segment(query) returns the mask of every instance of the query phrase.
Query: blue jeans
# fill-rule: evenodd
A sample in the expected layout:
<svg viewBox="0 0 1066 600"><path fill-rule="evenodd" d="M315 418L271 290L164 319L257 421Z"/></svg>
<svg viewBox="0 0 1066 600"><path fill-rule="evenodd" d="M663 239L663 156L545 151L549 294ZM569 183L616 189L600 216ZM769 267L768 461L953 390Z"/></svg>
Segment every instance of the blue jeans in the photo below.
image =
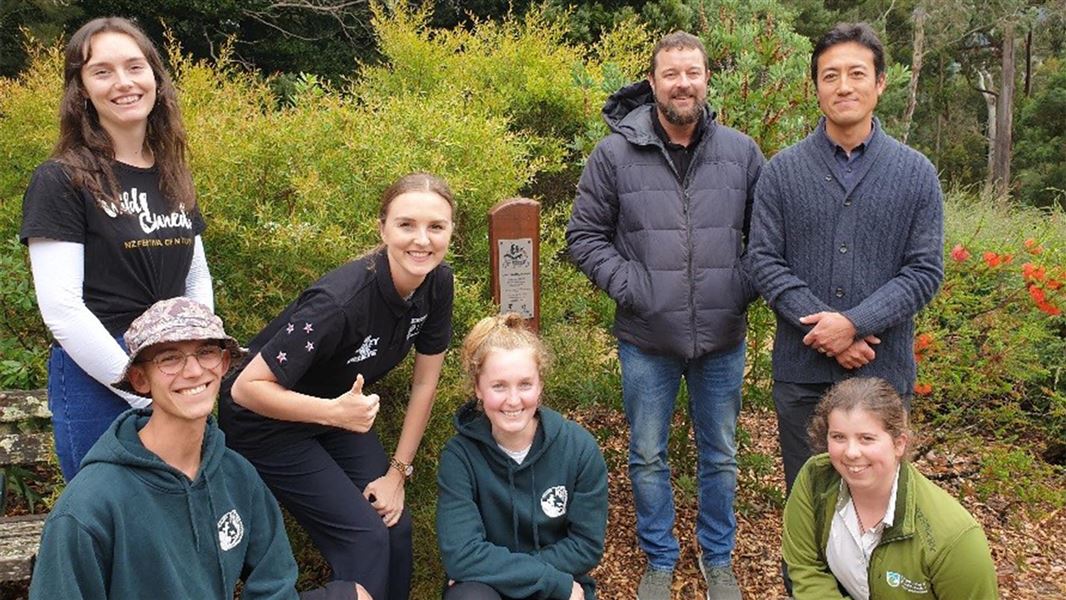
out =
<svg viewBox="0 0 1066 600"><path fill-rule="evenodd" d="M736 521L733 507L737 477L735 430L741 404L741 389L745 359L745 346L743 342L735 348L689 360L645 353L632 344L619 340L624 408L630 428L629 471L636 507L638 542L653 569L672 570L679 557L679 544L673 533L675 512L668 461L668 438L681 378L685 378L689 396L689 414L694 427L698 458L698 489L699 507L696 529L704 563L709 566L725 566L730 564L735 537Z"/></svg>
<svg viewBox="0 0 1066 600"><path fill-rule="evenodd" d="M56 452L64 479L68 482L74 477L80 468L81 461L92 446L103 434L119 414L130 408L127 402L83 371L60 345L53 343L48 364L48 402L51 413ZM126 350L125 344L120 335L117 342Z"/></svg>

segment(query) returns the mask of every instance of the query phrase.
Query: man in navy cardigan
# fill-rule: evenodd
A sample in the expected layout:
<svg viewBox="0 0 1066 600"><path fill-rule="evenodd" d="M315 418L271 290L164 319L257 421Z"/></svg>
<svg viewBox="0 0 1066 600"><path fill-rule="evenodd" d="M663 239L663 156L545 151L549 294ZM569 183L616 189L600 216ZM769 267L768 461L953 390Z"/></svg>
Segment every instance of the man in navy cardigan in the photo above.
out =
<svg viewBox="0 0 1066 600"><path fill-rule="evenodd" d="M885 85L885 64L882 44L868 24L841 24L833 28L819 41L812 54L811 71L823 117L809 137L777 154L765 167L758 182L745 264L752 282L776 313L777 328L773 351L774 396L787 489L810 454L805 429L819 397L835 382L852 376L883 377L908 401L914 385L913 316L933 298L943 278L943 231L942 196L936 170L923 155L887 135L873 113Z"/></svg>

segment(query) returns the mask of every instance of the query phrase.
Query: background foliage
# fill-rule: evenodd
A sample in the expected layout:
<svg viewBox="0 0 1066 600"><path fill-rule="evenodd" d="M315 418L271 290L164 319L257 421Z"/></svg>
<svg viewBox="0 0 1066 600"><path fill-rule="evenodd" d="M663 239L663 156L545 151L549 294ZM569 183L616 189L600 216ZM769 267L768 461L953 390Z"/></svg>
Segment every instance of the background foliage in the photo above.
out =
<svg viewBox="0 0 1066 600"><path fill-rule="evenodd" d="M545 390L546 403L564 409L593 403L619 407L619 371L609 327L614 305L566 260L563 232L583 159L606 131L598 112L608 94L643 74L655 36L674 26L689 27L706 41L713 67L711 100L724 121L752 135L768 155L806 135L817 113L807 73L810 41L800 33L812 24L771 0L686 3L666 0L633 6L597 2L572 11L550 3L493 20L465 14L462 27L438 27L439 11L371 6L367 12L377 54L345 78L306 73L267 77L244 68L240 40L212 45L213 61L193 57L182 29L172 31L168 62L180 88L199 202L207 220L206 244L219 310L232 333L245 342L320 274L376 245L376 199L392 180L414 169L431 170L451 182L460 208L449 260L456 268L455 334L458 341L478 318L490 312L486 211L498 201L521 194L541 200L542 331L559 359ZM918 318L920 370L915 407L934 439L962 435L995 440L981 485L1061 505L1064 493L1044 485L1063 461L1066 420L1064 319L1050 308L1065 308L1061 288L1066 232L1062 210L1026 208L981 196L968 188L952 188L947 205L948 272L943 291ZM34 167L46 158L56 136L61 60L57 46L29 44L26 65L15 77L0 78L0 349L0 387L40 387L48 338L35 308L25 256L17 237L23 192ZM449 359L408 498L416 522L416 597L433 597L441 580L433 530L436 455L451 431L451 415L465 397L454 354ZM769 353L774 319L760 302L750 309L747 402L769 406ZM1048 142L1035 143L1027 168L1043 174L1044 148L1062 138L1051 118L1062 88L1059 82L1034 97L1022 112ZM380 423L386 439L398 431L410 364L395 371L377 390L390 406ZM890 131L900 122L908 70L897 62L879 112ZM324 574L302 535L293 539L309 580ZM934 156L951 163L950 149L942 145ZM944 84L944 94L962 92L958 82ZM674 452L690 452L681 439ZM740 457L754 465L761 457Z"/></svg>

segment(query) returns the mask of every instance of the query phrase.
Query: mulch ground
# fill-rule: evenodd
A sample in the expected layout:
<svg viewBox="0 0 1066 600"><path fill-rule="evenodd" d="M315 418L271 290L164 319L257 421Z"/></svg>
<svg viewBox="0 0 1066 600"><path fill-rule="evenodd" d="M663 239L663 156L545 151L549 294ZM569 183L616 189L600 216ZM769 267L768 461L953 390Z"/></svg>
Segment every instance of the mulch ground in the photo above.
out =
<svg viewBox="0 0 1066 600"><path fill-rule="evenodd" d="M993 551L1002 599L1031 599L1066 598L1066 510L1051 511L1033 519L1012 499L993 496L982 503L972 491L972 478L977 460L975 452L957 448L935 448L914 461L923 474L934 474L938 484L962 499L962 503L982 524ZM738 478L738 529L733 564L746 599L786 598L780 577L780 548L781 510L766 490L775 488L783 494L784 484L777 440L776 419L772 411L745 407L739 426L751 436L740 452L762 454L773 459L773 469L741 469ZM600 600L632 600L646 562L635 540L635 517L626 464L628 429L623 413L604 407L590 407L568 415L592 431L598 432L608 466L610 503L605 554L600 566L594 571ZM675 572L673 600L702 600L706 591L697 566L698 547L694 535L695 499L679 492L675 481L675 496L678 500L676 533L681 546L681 556Z"/></svg>

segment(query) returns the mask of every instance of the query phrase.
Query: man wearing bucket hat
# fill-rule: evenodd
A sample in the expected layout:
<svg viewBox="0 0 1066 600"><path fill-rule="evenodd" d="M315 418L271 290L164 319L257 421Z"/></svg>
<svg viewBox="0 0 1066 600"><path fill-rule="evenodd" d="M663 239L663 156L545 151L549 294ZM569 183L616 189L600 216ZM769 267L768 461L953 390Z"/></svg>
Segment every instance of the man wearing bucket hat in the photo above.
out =
<svg viewBox="0 0 1066 600"><path fill-rule="evenodd" d="M130 358L121 380L114 385L152 397L152 407L123 412L89 451L77 476L69 483L46 522L30 590L30 598L232 598L238 580L244 581L243 599L294 599L297 571L277 504L250 464L224 445L224 438L211 416L222 377L241 350L235 339L226 334L221 320L207 307L189 298L179 297L157 302L133 322L124 336ZM302 598L355 598L356 588L349 582L334 582L331 587L305 594Z"/></svg>

